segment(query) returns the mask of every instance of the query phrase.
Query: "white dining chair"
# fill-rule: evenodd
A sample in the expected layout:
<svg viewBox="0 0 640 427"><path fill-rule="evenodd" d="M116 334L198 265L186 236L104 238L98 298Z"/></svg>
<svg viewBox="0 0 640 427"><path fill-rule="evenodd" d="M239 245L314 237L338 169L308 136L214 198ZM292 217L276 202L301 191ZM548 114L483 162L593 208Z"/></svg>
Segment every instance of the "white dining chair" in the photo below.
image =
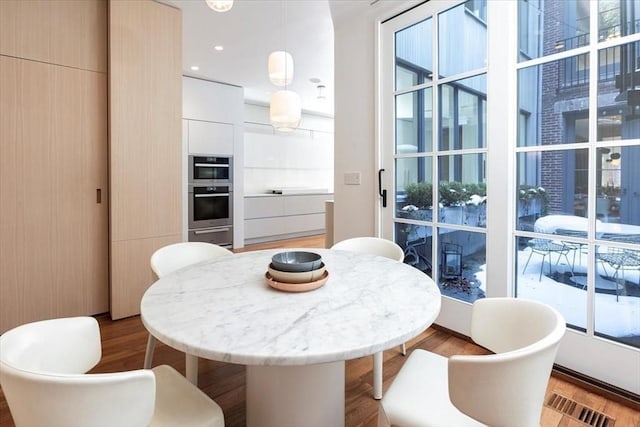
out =
<svg viewBox="0 0 640 427"><path fill-rule="evenodd" d="M510 298L483 298L475 301L472 308L471 335L474 342L496 353L488 355L456 355L448 358L419 349L413 351L390 386L379 406L378 427L385 427L393 425L400 427L454 426L458 427L486 425L497 426L539 426L546 388L560 341L566 330L565 321L561 314L551 307L540 302Z"/></svg>
<svg viewBox="0 0 640 427"><path fill-rule="evenodd" d="M75 317L39 321L16 327L0 336L0 383L16 427L29 426L101 427L116 426L191 426L224 427L224 418L222 410L215 402L171 367L164 365L148 370L95 374L87 374L101 359L101 342L98 322L92 317Z"/></svg>
<svg viewBox="0 0 640 427"><path fill-rule="evenodd" d="M150 258L150 265L152 270L159 279L166 275L185 267L209 259L234 254L230 250L214 244L202 242L183 242L165 246L155 251ZM149 334L143 367L147 369L151 368L154 351L155 351L156 339L152 334ZM197 373L197 358L189 355L185 355L185 363L192 369ZM191 378L192 382L196 383L197 379Z"/></svg>
<svg viewBox="0 0 640 427"><path fill-rule="evenodd" d="M340 241L333 245L330 249L341 250L377 255L398 261L403 262L405 254L402 248L394 242L389 240L376 237L356 237ZM374 390L373 395L374 399L382 399L383 369L383 352L378 352L373 355L373 386ZM401 353L406 356L406 347L404 343L401 346Z"/></svg>

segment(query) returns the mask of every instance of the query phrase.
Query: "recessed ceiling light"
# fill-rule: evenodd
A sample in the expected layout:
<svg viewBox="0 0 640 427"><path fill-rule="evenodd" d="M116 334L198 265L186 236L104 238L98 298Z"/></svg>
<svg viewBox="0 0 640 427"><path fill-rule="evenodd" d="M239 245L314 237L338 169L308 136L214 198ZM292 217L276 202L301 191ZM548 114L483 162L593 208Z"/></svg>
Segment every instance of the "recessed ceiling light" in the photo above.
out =
<svg viewBox="0 0 640 427"><path fill-rule="evenodd" d="M189 68L193 71L197 71L199 70L199 66L194 66L196 65L192 66Z"/></svg>
<svg viewBox="0 0 640 427"><path fill-rule="evenodd" d="M314 77L309 79L310 82L316 84L321 82L321 79L317 78L318 77Z"/></svg>
<svg viewBox="0 0 640 427"><path fill-rule="evenodd" d="M218 45L214 46L214 48L216 51L220 51L224 50L224 47L221 45Z"/></svg>

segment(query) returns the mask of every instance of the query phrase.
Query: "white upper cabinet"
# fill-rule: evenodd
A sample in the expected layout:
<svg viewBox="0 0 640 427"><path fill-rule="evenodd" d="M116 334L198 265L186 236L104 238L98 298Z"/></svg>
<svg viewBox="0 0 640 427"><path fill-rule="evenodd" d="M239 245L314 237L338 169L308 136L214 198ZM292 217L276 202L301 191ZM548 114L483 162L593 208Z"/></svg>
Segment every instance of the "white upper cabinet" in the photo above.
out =
<svg viewBox="0 0 640 427"><path fill-rule="evenodd" d="M231 123L241 126L244 120L244 91L241 87L218 83L200 79L183 76L183 118L191 120L195 120L212 122Z"/></svg>
<svg viewBox="0 0 640 427"><path fill-rule="evenodd" d="M233 125L230 124L188 120L188 145L190 154L234 155L234 132Z"/></svg>

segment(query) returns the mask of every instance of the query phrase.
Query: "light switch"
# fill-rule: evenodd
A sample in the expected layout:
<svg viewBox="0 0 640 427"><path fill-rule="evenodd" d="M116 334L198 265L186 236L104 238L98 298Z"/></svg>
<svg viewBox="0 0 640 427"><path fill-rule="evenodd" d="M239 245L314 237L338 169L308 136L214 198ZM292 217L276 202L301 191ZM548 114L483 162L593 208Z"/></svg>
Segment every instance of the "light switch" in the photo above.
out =
<svg viewBox="0 0 640 427"><path fill-rule="evenodd" d="M347 185L360 185L361 183L361 173L359 172L348 172L344 174L344 184Z"/></svg>

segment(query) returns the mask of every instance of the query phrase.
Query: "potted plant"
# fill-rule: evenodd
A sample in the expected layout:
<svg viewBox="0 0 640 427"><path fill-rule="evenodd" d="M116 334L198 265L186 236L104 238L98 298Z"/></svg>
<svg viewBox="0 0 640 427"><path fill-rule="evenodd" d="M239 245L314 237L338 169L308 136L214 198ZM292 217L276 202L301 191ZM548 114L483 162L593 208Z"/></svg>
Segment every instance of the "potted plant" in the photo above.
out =
<svg viewBox="0 0 640 427"><path fill-rule="evenodd" d="M406 186L405 189L407 197L406 196L406 201L408 205L413 205L420 209L428 209L432 207L432 197L433 191L432 184L427 182L421 182L417 183L411 183Z"/></svg>
<svg viewBox="0 0 640 427"><path fill-rule="evenodd" d="M457 182L441 182L439 186L439 203L444 207L457 207L464 206L470 195L468 192L465 184Z"/></svg>
<svg viewBox="0 0 640 427"><path fill-rule="evenodd" d="M475 183L473 184L467 184L465 187L469 195L468 199L465 203L464 210L464 224L474 226L486 227L486 183Z"/></svg>
<svg viewBox="0 0 640 427"><path fill-rule="evenodd" d="M548 206L548 196L546 190L540 186L534 186L523 184L519 186L518 195L518 216L539 215L545 214Z"/></svg>
<svg viewBox="0 0 640 427"><path fill-rule="evenodd" d="M440 217L441 221L454 224L462 224L475 226L480 225L484 226L486 215L486 183L481 183L440 182L439 191Z"/></svg>
<svg viewBox="0 0 640 427"><path fill-rule="evenodd" d="M406 205L401 210L405 217L422 220L431 221L432 219L432 206L433 188L431 183L425 182L420 182L416 183L411 183L405 186L406 198Z"/></svg>

